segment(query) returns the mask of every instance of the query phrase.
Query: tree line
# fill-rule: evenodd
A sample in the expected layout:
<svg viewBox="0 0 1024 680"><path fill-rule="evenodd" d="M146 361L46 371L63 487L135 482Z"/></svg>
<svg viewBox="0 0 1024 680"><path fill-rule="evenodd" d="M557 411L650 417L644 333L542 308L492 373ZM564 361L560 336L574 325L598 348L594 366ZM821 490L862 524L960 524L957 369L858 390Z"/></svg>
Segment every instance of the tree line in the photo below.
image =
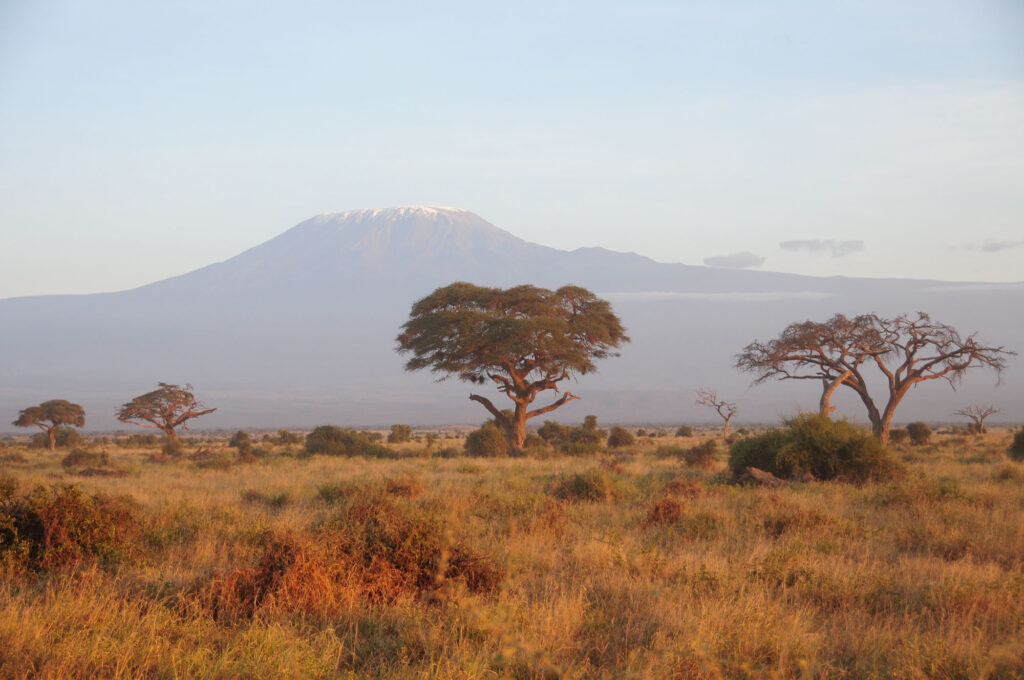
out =
<svg viewBox="0 0 1024 680"><path fill-rule="evenodd" d="M438 289L412 306L410 316L396 340L398 352L411 355L404 368L409 371L429 368L443 380L451 376L476 384L491 382L515 404L511 414L505 413L484 396L470 393L469 398L482 404L504 431L511 447L517 451L523 447L527 420L558 408L578 396L568 392L544 407L530 408L537 396L548 389L558 393L561 381L595 371L594 360L617 356L616 349L630 340L610 304L585 289L569 285L554 291L527 285L502 290L458 282ZM954 328L922 313L887 318L868 313L851 319L839 314L824 322L807 321L789 324L775 340L749 343L735 358L736 369L756 374L755 385L774 379L821 382L820 414L832 413L831 398L841 386L853 390L864 405L876 439L887 444L894 412L913 386L928 380L943 379L955 387L970 368L989 367L1000 375L1013 351L981 342L975 333L964 337ZM726 431L738 408L711 389L699 388L697 403L713 408L724 419ZM880 400L869 390L868 369L879 370L887 389ZM958 412L972 418L982 430L985 417L998 410L993 407L971 407Z"/></svg>
<svg viewBox="0 0 1024 680"><path fill-rule="evenodd" d="M146 428L161 430L171 442L177 439L177 428L188 429L186 421L214 412L217 408L207 408L194 397L192 385L181 386L160 382L158 389L136 397L121 406L116 414L119 421ZM56 431L63 426L83 427L85 423L85 413L82 406L62 399L54 399L22 410L13 425L20 427L37 426L48 436L50 450L56 449Z"/></svg>
<svg viewBox="0 0 1024 680"><path fill-rule="evenodd" d="M475 384L491 383L514 404L511 410L500 409L489 397L471 392L469 399L482 405L502 430L512 450L522 450L528 420L550 412L580 397L559 388L565 380L596 371L595 361L619 355L616 350L631 340L609 302L578 286L564 286L554 291L529 285L500 289L456 281L415 302L396 340L398 353L411 355L404 366L407 371L428 369L442 380L452 377ZM791 323L774 340L750 342L735 358L735 369L755 374L754 385L774 379L815 381L821 384L820 413L827 416L832 412L831 399L841 386L854 391L864 405L876 439L886 444L894 412L912 387L927 380L944 379L954 388L971 368L988 367L1000 375L1013 351L981 342L975 333L964 337L956 329L920 313L887 318L870 313L849 318L839 313L824 322L807 321ZM196 400L191 388L160 382L158 389L136 397L121 406L116 414L119 421L162 431L173 442L178 427L187 428L187 421L215 411ZM51 449L55 447L55 430L62 425L84 427L85 415L81 406L58 398L22 410L14 426L37 426L48 435ZM710 389L701 387L696 402L715 409L728 426L738 407ZM960 410L984 430L984 419L999 409L978 406ZM870 391L867 371L879 371L887 388L880 399ZM533 406L537 397L550 390L560 396L544 406Z"/></svg>

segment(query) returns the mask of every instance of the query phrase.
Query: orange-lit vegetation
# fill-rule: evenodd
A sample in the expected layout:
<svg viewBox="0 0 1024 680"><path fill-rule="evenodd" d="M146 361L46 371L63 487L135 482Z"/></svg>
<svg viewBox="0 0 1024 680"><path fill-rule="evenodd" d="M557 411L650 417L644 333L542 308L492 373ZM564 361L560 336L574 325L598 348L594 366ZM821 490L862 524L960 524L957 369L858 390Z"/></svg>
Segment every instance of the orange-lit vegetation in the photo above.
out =
<svg viewBox="0 0 1024 680"><path fill-rule="evenodd" d="M182 458L161 457L159 440L126 445L95 443L71 453L8 444L0 454L0 677L377 678L1011 678L1024 676L1024 465L1007 456L1014 433L994 426L983 436L939 429L925 445L895 444L890 448L905 470L897 476L859 482L790 482L775 488L735 485L727 466L730 450L709 431L639 437L629 447L575 446L583 432L551 425L524 457L473 458L460 455L465 440L439 437L391 443L345 431L321 431L325 442L344 445L342 455L307 454L293 436L250 437L254 463L242 465L227 440L185 439Z"/></svg>

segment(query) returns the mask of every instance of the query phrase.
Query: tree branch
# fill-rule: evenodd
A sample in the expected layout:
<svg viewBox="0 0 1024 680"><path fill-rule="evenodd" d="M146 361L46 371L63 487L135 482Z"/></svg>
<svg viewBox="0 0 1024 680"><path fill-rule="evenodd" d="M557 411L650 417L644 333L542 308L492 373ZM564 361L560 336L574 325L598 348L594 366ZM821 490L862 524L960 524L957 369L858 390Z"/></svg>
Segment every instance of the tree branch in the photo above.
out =
<svg viewBox="0 0 1024 680"><path fill-rule="evenodd" d="M500 410L487 398L476 394L470 394L469 399L480 403L507 429L511 429L511 423L505 414Z"/></svg>
<svg viewBox="0 0 1024 680"><path fill-rule="evenodd" d="M529 419L552 411L562 406L569 401L581 398L574 395L570 392L566 392L562 397L551 404L541 408L530 411L526 414L526 418Z"/></svg>

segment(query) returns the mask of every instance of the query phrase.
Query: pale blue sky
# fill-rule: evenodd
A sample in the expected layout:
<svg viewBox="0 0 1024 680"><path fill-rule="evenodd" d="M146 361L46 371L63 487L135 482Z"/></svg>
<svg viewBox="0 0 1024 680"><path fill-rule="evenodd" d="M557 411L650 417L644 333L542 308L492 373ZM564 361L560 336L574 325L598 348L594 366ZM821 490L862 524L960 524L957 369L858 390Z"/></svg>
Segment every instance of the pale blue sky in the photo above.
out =
<svg viewBox="0 0 1024 680"><path fill-rule="evenodd" d="M821 275L926 277L955 280L1024 281L1024 4L1018 0L802 2L257 2L1 0L0 19L0 297L48 293L84 293L133 287L230 257L317 213L383 206L420 204L461 206L528 240L566 249L595 245L638 252L662 261L762 262L760 269ZM787 241L832 241L817 248L779 246Z"/></svg>

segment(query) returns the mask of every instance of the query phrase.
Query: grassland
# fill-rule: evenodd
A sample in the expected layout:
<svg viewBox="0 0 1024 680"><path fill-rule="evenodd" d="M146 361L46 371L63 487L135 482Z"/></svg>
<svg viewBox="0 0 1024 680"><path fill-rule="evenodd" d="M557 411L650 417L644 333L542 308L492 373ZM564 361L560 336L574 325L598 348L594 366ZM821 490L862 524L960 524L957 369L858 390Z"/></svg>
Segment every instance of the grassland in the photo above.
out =
<svg viewBox="0 0 1024 680"><path fill-rule="evenodd" d="M497 459L432 457L417 443L395 445L395 460L298 455L298 447L258 445L255 464L234 464L225 442L201 444L213 452L203 460L152 461L157 450L106 447L107 459L63 467L66 452L5 448L0 469L22 496L37 486L73 484L86 493L130 497L139 524L130 551L49 571L8 569L0 575L0 678L1024 678L1024 466L1006 459L1007 429L983 436L940 435L928 446L895 448L910 472L900 480L859 485L811 482L771 489L730 484L723 447L709 467L690 467L680 459L655 455L659 444L693 445L709 436L642 438L630 449L583 457L555 456ZM429 579L412 569L435 564ZM432 450L460 443L439 441Z"/></svg>

